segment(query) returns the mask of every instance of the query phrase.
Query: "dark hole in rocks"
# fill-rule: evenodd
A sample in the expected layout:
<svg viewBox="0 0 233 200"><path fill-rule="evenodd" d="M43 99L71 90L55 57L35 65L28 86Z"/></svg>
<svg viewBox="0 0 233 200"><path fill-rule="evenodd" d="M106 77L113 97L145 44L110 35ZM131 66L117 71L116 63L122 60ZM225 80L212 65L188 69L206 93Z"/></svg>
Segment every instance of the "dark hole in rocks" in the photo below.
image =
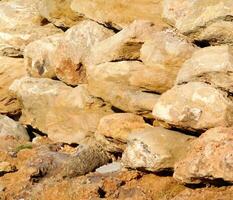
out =
<svg viewBox="0 0 233 200"><path fill-rule="evenodd" d="M152 94L160 95L162 94L155 91L143 90L142 91L142 92Z"/></svg>
<svg viewBox="0 0 233 200"><path fill-rule="evenodd" d="M146 123L152 125L153 126L154 119L143 117L145 118L143 118Z"/></svg>
<svg viewBox="0 0 233 200"><path fill-rule="evenodd" d="M174 127L172 127L171 130L177 131L182 133L186 135L195 136L199 137L197 136L199 136L207 130L194 130L196 131L187 130L180 128L181 129Z"/></svg>
<svg viewBox="0 0 233 200"><path fill-rule="evenodd" d="M26 128L28 133L30 137L31 142L36 136L36 135L45 136L47 137L47 134L44 133L37 129L36 129L29 125L28 124Z"/></svg>
<svg viewBox="0 0 233 200"><path fill-rule="evenodd" d="M41 21L41 26L44 26L50 23L46 18L43 18Z"/></svg>
<svg viewBox="0 0 233 200"><path fill-rule="evenodd" d="M99 187L98 192L100 198L105 198L106 192L101 188L100 189Z"/></svg>
<svg viewBox="0 0 233 200"><path fill-rule="evenodd" d="M114 106L112 106L111 109L116 113L124 113L126 112Z"/></svg>
<svg viewBox="0 0 233 200"><path fill-rule="evenodd" d="M194 40L194 42L193 43L198 46L198 47L203 48L210 46L211 46L208 40Z"/></svg>

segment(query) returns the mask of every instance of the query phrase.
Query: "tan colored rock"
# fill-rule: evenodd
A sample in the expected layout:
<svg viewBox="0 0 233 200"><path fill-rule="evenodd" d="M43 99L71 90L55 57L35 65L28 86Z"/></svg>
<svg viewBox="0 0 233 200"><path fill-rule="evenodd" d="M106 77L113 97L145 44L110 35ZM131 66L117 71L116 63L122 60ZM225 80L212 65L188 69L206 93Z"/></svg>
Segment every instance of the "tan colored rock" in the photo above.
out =
<svg viewBox="0 0 233 200"><path fill-rule="evenodd" d="M172 29L166 29L168 30L156 33L152 40L146 41L143 45L141 49L141 54L140 58L145 65L149 66L147 71L143 73L139 72L136 80L139 82L138 85L142 87L147 85L151 85L152 90L160 93L164 92L172 87L176 78L178 72L182 65L187 59L191 57L192 54L196 49L193 44L192 44L184 37L178 34Z"/></svg>
<svg viewBox="0 0 233 200"><path fill-rule="evenodd" d="M187 151L189 150L190 144L193 139L193 137L185 135L181 133L174 131L169 130L159 127L151 127L150 128L142 129L135 132L129 135L127 147L123 154L122 159L123 165L130 168L139 169L144 169L157 172L165 170L171 170L174 168L174 164L185 156Z"/></svg>
<svg viewBox="0 0 233 200"><path fill-rule="evenodd" d="M121 0L116 1L114 0L96 0L92 1L88 0L73 0L71 4L71 9L79 13L84 15L88 18L92 19L108 26L112 26L119 29L126 26L134 21L139 19L148 20L153 22L159 26L166 26L161 17L162 1L158 0L155 1L151 0L133 0L129 1Z"/></svg>
<svg viewBox="0 0 233 200"><path fill-rule="evenodd" d="M35 41L26 46L24 52L24 56L25 66L30 76L37 77L52 78L56 77L55 73L54 58L54 52L63 36L63 34L55 34Z"/></svg>
<svg viewBox="0 0 233 200"><path fill-rule="evenodd" d="M84 21L79 24L71 28L66 32L64 37L59 43L54 53L54 61L55 71L58 78L68 84L72 85L76 85L86 82L86 71L84 63L85 58L91 47L95 44L113 35L112 31L97 23L92 21Z"/></svg>
<svg viewBox="0 0 233 200"><path fill-rule="evenodd" d="M186 84L174 87L170 90L163 94L155 105L153 110L153 114L157 120L163 121L172 126L183 129L192 130L205 130L213 127L220 126L231 126L233 123L232 113L233 105L231 98L229 98L227 93L217 89L205 83L197 82L191 82Z"/></svg>
<svg viewBox="0 0 233 200"><path fill-rule="evenodd" d="M138 129L144 128L148 126L145 122L142 117L131 113L116 113L114 114L105 116L100 120L96 133L95 132L96 139L102 143L102 145L110 151L123 152L126 144L127 143L127 139L131 132Z"/></svg>
<svg viewBox="0 0 233 200"><path fill-rule="evenodd" d="M83 20L83 17L77 13L71 10L70 5L72 0L58 0L60 1L54 0L39 0L38 7L39 13L45 18L57 26L62 27L71 27Z"/></svg>
<svg viewBox="0 0 233 200"><path fill-rule="evenodd" d="M61 82L43 78L38 79L26 77L15 81L11 86L10 89L17 97L21 101L22 107L22 115L20 119L21 123L29 125L47 134L52 140L57 141L71 143L78 143L86 137L92 135L95 131L101 118L106 115L112 112L107 104L102 101L91 96L89 94L83 85L74 88L67 86Z"/></svg>
<svg viewBox="0 0 233 200"><path fill-rule="evenodd" d="M176 0L165 0L163 10L163 16L169 21L181 32L192 37L193 39L198 40L208 40L209 43L214 44L224 44L228 43L232 44L232 34L230 33L232 29L232 24L231 19L233 15L233 2L230 0L219 1L215 0L208 0L204 2L201 0L194 1Z"/></svg>
<svg viewBox="0 0 233 200"><path fill-rule="evenodd" d="M16 98L14 97L10 94L8 89L10 85L11 85L13 81L26 75L26 71L24 67L24 63L23 59L19 58L19 59L0 56L0 113L2 114L6 114L11 116L18 115L20 112L20 105Z"/></svg>
<svg viewBox="0 0 233 200"><path fill-rule="evenodd" d="M148 21L139 20L132 23L127 27L113 36L108 38L97 44L93 46L90 53L88 62L94 64L100 64L106 62L112 61L133 60L139 60L140 56L140 50L143 43L147 40L152 38L158 29L153 23Z"/></svg>
<svg viewBox="0 0 233 200"><path fill-rule="evenodd" d="M232 75L233 71L233 49L230 47L225 45L223 46L218 46L208 47L200 49L193 54L191 58L186 61L179 72L176 82L179 84L192 81L198 81L207 82L217 87L223 88L224 90L233 91L233 87L232 83L233 77Z"/></svg>
<svg viewBox="0 0 233 200"><path fill-rule="evenodd" d="M177 163L175 169L174 177L178 180L184 183L188 183L197 184L203 182L223 180L229 182L233 182L233 147L233 128L217 127L209 130L203 134L196 140L194 142L191 150L184 159Z"/></svg>

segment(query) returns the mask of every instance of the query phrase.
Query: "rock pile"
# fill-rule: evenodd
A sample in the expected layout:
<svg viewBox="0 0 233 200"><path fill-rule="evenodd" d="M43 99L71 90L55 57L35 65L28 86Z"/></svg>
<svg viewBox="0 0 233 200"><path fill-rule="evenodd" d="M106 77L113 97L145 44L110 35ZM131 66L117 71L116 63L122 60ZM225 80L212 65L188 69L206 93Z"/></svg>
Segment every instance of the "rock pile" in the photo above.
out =
<svg viewBox="0 0 233 200"><path fill-rule="evenodd" d="M233 5L232 0L197 0L193 1L177 0L134 0L130 1L78 0L65 0L61 1L49 0L1 0L0 5L0 163L0 199L36 199L40 200L87 199L114 199L163 200L218 199L229 200L233 198L233 49Z"/></svg>

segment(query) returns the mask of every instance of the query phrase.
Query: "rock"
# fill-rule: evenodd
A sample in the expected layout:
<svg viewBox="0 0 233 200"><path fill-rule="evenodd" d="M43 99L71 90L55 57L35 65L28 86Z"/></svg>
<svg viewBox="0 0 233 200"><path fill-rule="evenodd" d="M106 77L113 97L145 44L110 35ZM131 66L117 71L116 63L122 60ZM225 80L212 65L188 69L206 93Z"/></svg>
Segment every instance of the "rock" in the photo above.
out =
<svg viewBox="0 0 233 200"><path fill-rule="evenodd" d="M18 139L22 139L26 141L29 141L29 136L26 130L22 125L6 116L2 115L0 115L0 138L10 136L16 137L14 138Z"/></svg>
<svg viewBox="0 0 233 200"><path fill-rule="evenodd" d="M139 129L144 128L148 126L144 121L143 118L134 114L128 113L115 113L115 114L104 116L100 121L95 135L97 140L109 151L118 152L123 152L127 142L128 134L129 136L132 131Z"/></svg>
<svg viewBox="0 0 233 200"><path fill-rule="evenodd" d="M10 87L10 90L15 94L22 104L22 115L20 119L21 123L29 125L47 134L53 141L72 143L79 143L81 139L93 134L96 129L100 119L104 116L112 112L108 104L99 99L92 97L87 91L83 85L74 88L67 86L61 82L43 78L39 79L35 78L26 77L15 81Z"/></svg>
<svg viewBox="0 0 233 200"><path fill-rule="evenodd" d="M0 176L5 175L3 174L8 173L16 171L16 169L14 165L13 167L10 163L6 162L0 162Z"/></svg>
<svg viewBox="0 0 233 200"><path fill-rule="evenodd" d="M10 94L8 89L11 84L14 80L22 77L26 75L26 71L24 67L23 59L20 59L5 57L0 56L0 84L1 82L0 91L0 113L2 114L6 114L10 116L15 116L19 114L20 114L20 109L21 111L20 105L16 98L15 98Z"/></svg>
<svg viewBox="0 0 233 200"><path fill-rule="evenodd" d="M122 159L123 165L126 167L136 169L144 169L155 172L158 172L166 170L171 170L174 168L174 164L178 161L184 157L189 149L190 144L193 139L193 137L182 134L178 132L169 130L159 127L151 127L149 128L143 129L135 132L129 135L127 147L123 154Z"/></svg>
<svg viewBox="0 0 233 200"><path fill-rule="evenodd" d="M121 29L121 27L125 27L129 24L135 20L141 19L146 20L152 21L159 26L166 26L161 17L162 1L144 0L143 1L139 0L128 1L120 0L116 1L112 0L108 1L100 0L89 1L83 0L73 0L71 4L71 9L78 13L85 15L86 17L98 22L114 28Z"/></svg>
<svg viewBox="0 0 233 200"><path fill-rule="evenodd" d="M231 99L226 92L216 89L212 86L205 83L197 82L191 82L186 84L173 87L173 88L162 95L155 105L153 110L153 114L155 118L168 124L174 127L194 131L202 131L213 127L220 126L231 126L233 122L232 113L233 104Z"/></svg>
<svg viewBox="0 0 233 200"><path fill-rule="evenodd" d="M50 78L54 78L56 77L55 73L54 58L54 52L56 49L60 40L62 39L63 34L55 34L35 41L26 46L24 53L25 66L30 76L37 77Z"/></svg>
<svg viewBox="0 0 233 200"><path fill-rule="evenodd" d="M149 66L144 73L140 72L139 71L138 76L136 79L138 83L136 85L147 88L149 84L149 86L152 90L157 92L162 93L169 89L173 86L175 80L178 72L185 60L191 57L192 53L197 49L184 37L178 34L172 29L166 29L168 30L156 33L152 40L146 41L143 45L141 49L141 54L140 58L146 66Z"/></svg>
<svg viewBox="0 0 233 200"><path fill-rule="evenodd" d="M233 158L232 154L233 150L233 128L218 127L209 130L202 134L198 139L194 141L191 151L187 154L185 158L176 164L174 178L184 183L197 184L203 182L212 182L222 180L233 183L233 171L232 173L233 165Z"/></svg>
<svg viewBox="0 0 233 200"><path fill-rule="evenodd" d="M131 112L145 115L146 116L151 116L151 111L159 96L159 95L152 93L146 92L141 88L134 86L137 78L138 74L134 75L135 71L140 71L143 73L145 66L139 62L135 61L134 62L126 61L120 62L110 62L98 65L89 65L87 68L88 85L88 89L93 96L99 97L110 103L114 106L126 112Z"/></svg>
<svg viewBox="0 0 233 200"><path fill-rule="evenodd" d="M72 11L70 7L71 1L73 0L64 0L60 1L52 0L40 0L38 4L38 9L40 14L49 21L59 27L65 27L63 28L70 27L71 27L83 20L83 17L76 12Z"/></svg>
<svg viewBox="0 0 233 200"><path fill-rule="evenodd" d="M113 162L113 163L108 164L100 167L96 169L96 172L103 174L105 174L119 172L122 170L122 166L121 163L117 162Z"/></svg>
<svg viewBox="0 0 233 200"><path fill-rule="evenodd" d="M147 40L153 37L156 31L158 31L157 27L151 22L147 21L140 20L136 21L135 21L127 27L125 28L121 31L111 37L108 38L100 42L93 46L90 53L88 62L92 64L100 64L106 62L112 61L135 60L139 60L140 58L140 50L143 43Z"/></svg>
<svg viewBox="0 0 233 200"><path fill-rule="evenodd" d="M86 72L85 65L84 61L90 48L95 44L113 35L112 31L92 21L84 21L73 27L66 32L64 37L59 43L54 53L54 61L55 71L58 78L66 83L70 85L77 85L81 83L86 83Z"/></svg>
<svg viewBox="0 0 233 200"><path fill-rule="evenodd" d="M222 88L227 91L232 92L233 90L232 85L233 75L232 77L233 67L233 62L232 58L233 54L233 50L231 47L223 45L225 46L219 46L207 47L199 50L194 53L190 59L186 61L179 72L176 80L177 84L181 84L187 82L196 81L200 81L209 83L216 87ZM218 56L221 55L221 57Z"/></svg>
<svg viewBox="0 0 233 200"><path fill-rule="evenodd" d="M219 1L213 0L209 0L204 2L200 0L194 1L174 0L176 1L166 0L164 3L163 16L170 22L182 33L190 36L195 40L200 40L208 41L209 43L214 45L219 44L224 44L228 43L232 44L233 41L231 40L232 36L231 32L233 25L231 19L233 15L233 8L232 10L233 2L230 0Z"/></svg>

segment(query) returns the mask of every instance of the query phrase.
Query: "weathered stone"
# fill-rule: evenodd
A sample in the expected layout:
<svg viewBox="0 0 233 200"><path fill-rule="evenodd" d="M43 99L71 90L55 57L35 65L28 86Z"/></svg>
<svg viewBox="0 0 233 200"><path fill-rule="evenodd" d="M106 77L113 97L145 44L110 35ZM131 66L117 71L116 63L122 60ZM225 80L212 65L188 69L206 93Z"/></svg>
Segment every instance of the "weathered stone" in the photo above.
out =
<svg viewBox="0 0 233 200"><path fill-rule="evenodd" d="M51 22L57 26L62 27L70 27L78 23L83 20L83 17L76 12L72 11L70 7L71 1L73 0L58 0L60 1L54 0L40 0L38 4L38 8L41 15Z"/></svg>
<svg viewBox="0 0 233 200"><path fill-rule="evenodd" d="M217 181L221 179L229 182L233 182L233 128L218 127L217 128L211 129L207 131L203 134L198 139L194 141L191 151L187 154L186 158L177 163L175 169L174 177L180 181L184 183L192 183L197 184L203 181Z"/></svg>
<svg viewBox="0 0 233 200"><path fill-rule="evenodd" d="M100 167L96 169L96 173L97 172L101 174L105 174L119 172L122 170L122 166L120 162L115 162L108 164Z"/></svg>
<svg viewBox="0 0 233 200"><path fill-rule="evenodd" d="M144 72L138 72L138 76L135 80L137 81L137 85L145 88L149 86L152 90L160 93L164 92L172 87L176 78L176 76L184 61L190 58L195 49L194 45L189 42L185 37L178 34L172 29L166 29L168 30L156 33L153 39L145 42L141 49L141 54L140 58L147 67Z"/></svg>
<svg viewBox="0 0 233 200"><path fill-rule="evenodd" d="M106 62L112 61L133 60L139 60L140 58L140 50L143 43L147 40L153 37L156 31L158 31L156 27L153 23L148 21L138 20L139 21L135 21L127 27L113 36L106 39L101 42L100 42L93 46L90 53L88 62L94 64L100 64Z"/></svg>
<svg viewBox="0 0 233 200"><path fill-rule="evenodd" d="M233 77L233 49L228 46L216 46L212 47L207 47L199 50L194 53L190 59L185 62L178 74L176 83L181 84L187 82L196 81L200 81L209 83L216 87L219 87L231 92L233 91L233 87L232 83Z"/></svg>
<svg viewBox="0 0 233 200"><path fill-rule="evenodd" d="M10 94L8 89L12 82L16 79L20 78L25 75L26 75L26 71L24 67L23 59L20 59L5 57L0 56L0 85L1 83L0 90L0 113L3 114L7 114L11 116L18 115L20 112L20 107L19 103L16 98L15 98Z"/></svg>
<svg viewBox="0 0 233 200"><path fill-rule="evenodd" d="M133 0L129 1L121 0L116 1L114 0L96 0L92 1L82 0L73 0L71 4L71 9L86 16L88 18L92 19L108 26L112 26L118 29L126 26L135 20L141 19L148 20L153 22L159 26L166 26L161 17L162 1L158 0L157 1L149 0Z"/></svg>
<svg viewBox="0 0 233 200"><path fill-rule="evenodd" d="M157 172L165 170L172 170L176 162L184 157L189 149L190 144L194 137L188 136L178 132L165 129L161 127L151 127L145 129L139 130L129 135L128 141L128 145L122 156L122 161L125 167L134 168L144 169Z"/></svg>
<svg viewBox="0 0 233 200"><path fill-rule="evenodd" d="M144 122L143 118L134 114L128 113L116 113L118 114L114 114L106 116L101 119L99 124L95 135L97 140L109 151L123 152L125 148L127 141L128 135L133 131L139 129L144 128L149 125Z"/></svg>
<svg viewBox="0 0 233 200"><path fill-rule="evenodd" d="M87 53L91 47L96 43L101 41L113 35L113 31L109 30L103 26L96 23L92 21L84 21L79 24L71 28L66 32L64 37L59 43L54 53L54 64L57 77L61 80L68 84L72 85L76 85L86 82L86 71L84 63L84 60L87 55Z"/></svg>
<svg viewBox="0 0 233 200"><path fill-rule="evenodd" d="M8 173L16 171L16 167L11 165L10 163L6 162L0 162L0 176L5 175L3 174Z"/></svg>
<svg viewBox="0 0 233 200"><path fill-rule="evenodd" d="M27 141L29 140L29 136L26 130L22 125L6 116L2 115L0 115L0 138L10 136L12 136L17 139L21 139Z"/></svg>
<svg viewBox="0 0 233 200"><path fill-rule="evenodd" d="M181 32L192 37L193 39L198 40L208 40L209 43L214 44L219 44L228 43L232 44L233 41L231 40L232 36L231 32L232 28L233 6L233 2L230 0L219 1L215 0L208 0L204 2L201 0L194 1L176 0L165 0L164 5L164 9L163 14L165 18L173 24Z"/></svg>
<svg viewBox="0 0 233 200"><path fill-rule="evenodd" d="M56 77L55 73L54 58L54 52L59 42L62 38L63 34L55 34L35 41L26 46L24 53L25 66L29 74L34 77L54 78Z"/></svg>
<svg viewBox="0 0 233 200"><path fill-rule="evenodd" d="M111 62L98 65L90 65L87 67L88 87L89 90L92 95L99 97L110 103L114 106L118 108L127 112L131 112L146 115L150 115L154 105L158 99L159 95L151 93L146 92L141 88L133 86L136 81L136 77L140 78L138 74L134 75L135 71L139 71L139 70L143 73L145 66L139 62L135 61L134 62L126 61L120 62Z"/></svg>
<svg viewBox="0 0 233 200"><path fill-rule="evenodd" d="M197 82L191 82L186 84L173 87L173 88L162 95L155 105L153 112L153 114L157 120L163 121L172 126L183 129L192 130L198 130L202 131L213 127L220 126L229 126L233 125L233 120L232 116L233 108L233 103L231 99L226 92L216 89L210 85L205 83Z"/></svg>
<svg viewBox="0 0 233 200"><path fill-rule="evenodd" d="M27 124L39 129L41 131L48 134L51 139L55 141L74 143L79 143L81 139L85 138L85 137L94 133L99 122L100 118L112 112L108 105L101 100L91 97L83 85L73 88L67 86L61 82L43 78L38 79L26 77L19 80L17 80L11 85L10 89L17 97L21 101L22 107L22 115L20 120L23 124Z"/></svg>

